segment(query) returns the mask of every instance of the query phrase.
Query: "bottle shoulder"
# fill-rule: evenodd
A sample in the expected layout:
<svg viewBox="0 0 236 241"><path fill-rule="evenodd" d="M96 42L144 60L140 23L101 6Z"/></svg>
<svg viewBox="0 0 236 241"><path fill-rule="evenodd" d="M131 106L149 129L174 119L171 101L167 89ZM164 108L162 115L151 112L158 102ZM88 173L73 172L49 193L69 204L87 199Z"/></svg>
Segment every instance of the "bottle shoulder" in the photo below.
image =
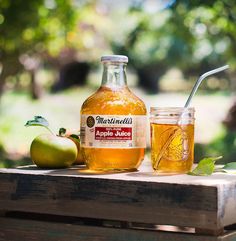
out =
<svg viewBox="0 0 236 241"><path fill-rule="evenodd" d="M124 114L142 115L146 115L146 108L144 102L133 93L130 91L128 87L122 88L117 88L113 89L104 87L100 87L96 92L86 99L82 106L81 110L81 114L120 114L120 115Z"/></svg>

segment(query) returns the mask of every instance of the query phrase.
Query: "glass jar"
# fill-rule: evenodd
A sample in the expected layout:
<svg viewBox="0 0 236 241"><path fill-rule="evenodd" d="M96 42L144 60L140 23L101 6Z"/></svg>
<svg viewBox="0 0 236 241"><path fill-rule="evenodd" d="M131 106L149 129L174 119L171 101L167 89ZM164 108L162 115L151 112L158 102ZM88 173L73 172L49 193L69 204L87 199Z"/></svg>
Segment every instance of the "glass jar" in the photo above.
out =
<svg viewBox="0 0 236 241"><path fill-rule="evenodd" d="M181 173L185 173L191 170L193 164L194 158L194 108L170 107L151 107L150 116L151 140L151 158L152 166L154 170L160 173L171 173L176 174Z"/></svg>
<svg viewBox="0 0 236 241"><path fill-rule="evenodd" d="M146 108L142 100L141 100L131 92L127 85L126 78L126 65L128 61L128 57L120 55L108 55L101 58L104 68L101 87L83 103L81 110L81 140L82 152L84 156L87 167L93 170L132 170L138 168L144 157L144 153L146 142Z"/></svg>

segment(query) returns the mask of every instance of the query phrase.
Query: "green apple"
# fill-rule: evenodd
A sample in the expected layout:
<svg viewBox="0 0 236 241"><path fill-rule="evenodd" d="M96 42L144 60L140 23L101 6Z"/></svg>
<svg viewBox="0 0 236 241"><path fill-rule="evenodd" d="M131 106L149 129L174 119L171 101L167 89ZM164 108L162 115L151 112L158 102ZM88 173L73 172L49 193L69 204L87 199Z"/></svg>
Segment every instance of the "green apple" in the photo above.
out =
<svg viewBox="0 0 236 241"><path fill-rule="evenodd" d="M77 146L74 141L66 137L64 134L67 129L61 128L58 135L54 134L52 130L49 127L49 123L44 117L40 116L35 116L34 119L27 121L25 125L26 127L33 126L38 126L46 128L50 132L47 134L43 134L36 137L33 141L30 148L30 154L33 162L38 166L42 168L59 168L68 167L74 163L77 157L78 153Z"/></svg>
<svg viewBox="0 0 236 241"><path fill-rule="evenodd" d="M59 168L68 167L74 163L77 157L77 147L75 143L71 140L65 137L57 136L50 133L46 134L42 134L36 137L33 141L30 148L30 153L32 160L38 167L45 168Z"/></svg>

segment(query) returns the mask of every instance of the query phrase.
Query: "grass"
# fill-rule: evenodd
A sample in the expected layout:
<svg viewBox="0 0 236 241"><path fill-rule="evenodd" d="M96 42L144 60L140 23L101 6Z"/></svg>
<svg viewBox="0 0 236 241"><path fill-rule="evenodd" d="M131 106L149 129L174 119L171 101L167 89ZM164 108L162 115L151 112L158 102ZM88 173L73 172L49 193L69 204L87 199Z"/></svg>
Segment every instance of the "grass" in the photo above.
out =
<svg viewBox="0 0 236 241"><path fill-rule="evenodd" d="M41 99L37 101L32 101L26 94L18 93L12 93L14 92L7 93L3 96L1 112L0 127L1 142L6 150L12 153L12 152L25 154L27 151L31 141L37 135L46 131L42 128L38 127L27 128L23 125L35 115L40 115L45 117L49 122L52 129L56 132L61 126L70 129L79 129L80 121L80 109L83 101L92 90L77 89L76 91L64 92L63 94L51 95L46 95Z"/></svg>

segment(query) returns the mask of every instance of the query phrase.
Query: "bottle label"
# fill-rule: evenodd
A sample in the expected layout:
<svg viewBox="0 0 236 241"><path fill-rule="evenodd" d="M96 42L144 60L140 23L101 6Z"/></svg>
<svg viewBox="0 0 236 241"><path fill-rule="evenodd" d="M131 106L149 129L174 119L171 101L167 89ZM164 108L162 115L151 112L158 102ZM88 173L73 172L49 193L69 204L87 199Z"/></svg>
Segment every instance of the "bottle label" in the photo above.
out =
<svg viewBox="0 0 236 241"><path fill-rule="evenodd" d="M146 148L146 115L86 115L82 115L81 118L81 147L104 148Z"/></svg>

